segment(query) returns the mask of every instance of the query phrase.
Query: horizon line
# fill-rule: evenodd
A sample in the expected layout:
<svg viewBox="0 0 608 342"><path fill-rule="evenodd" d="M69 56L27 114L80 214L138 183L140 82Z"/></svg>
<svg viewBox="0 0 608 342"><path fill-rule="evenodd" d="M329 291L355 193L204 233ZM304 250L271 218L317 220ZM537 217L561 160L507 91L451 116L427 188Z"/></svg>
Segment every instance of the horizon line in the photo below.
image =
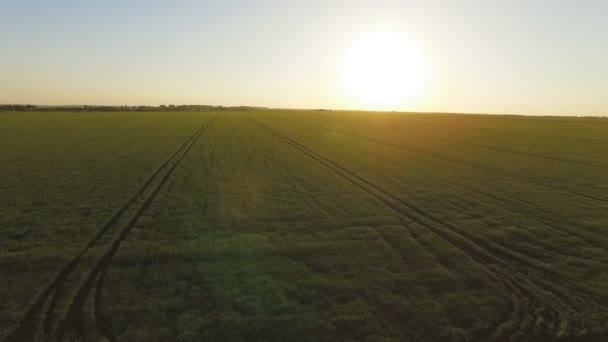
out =
<svg viewBox="0 0 608 342"><path fill-rule="evenodd" d="M320 107L315 108L293 107L292 108L243 105L207 104L160 104L156 105L144 104L122 104L118 105L114 104L67 104L55 105L28 103L0 103L0 107L7 106L28 106L52 108L70 107L75 108L82 107L112 107L117 108L126 107L130 108L145 107L159 108L162 106L200 106L233 108L246 107L256 109L287 110L316 111L332 111L355 112L401 113L408 114L439 114L462 115L483 115L506 116L519 116L542 117L561 117L584 118L608 118L608 114L537 114L515 113L483 112L463 112L441 111L418 111L396 110L385 109L381 110L358 109L342 108Z"/></svg>

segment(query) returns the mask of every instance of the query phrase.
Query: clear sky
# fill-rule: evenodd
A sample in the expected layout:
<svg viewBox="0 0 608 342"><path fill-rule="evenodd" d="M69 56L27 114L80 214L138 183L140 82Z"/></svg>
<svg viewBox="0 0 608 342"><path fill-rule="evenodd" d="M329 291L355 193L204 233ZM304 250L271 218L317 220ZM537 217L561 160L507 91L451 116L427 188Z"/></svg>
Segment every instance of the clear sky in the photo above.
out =
<svg viewBox="0 0 608 342"><path fill-rule="evenodd" d="M414 96L405 101L376 109L493 113L608 115L608 1L534 0L359 1L355 0L246 1L72 0L0 0L0 103L67 104L209 104L309 108L375 109L350 93L342 75L348 54L367 33L379 31L397 32L415 46L424 60L425 78Z"/></svg>

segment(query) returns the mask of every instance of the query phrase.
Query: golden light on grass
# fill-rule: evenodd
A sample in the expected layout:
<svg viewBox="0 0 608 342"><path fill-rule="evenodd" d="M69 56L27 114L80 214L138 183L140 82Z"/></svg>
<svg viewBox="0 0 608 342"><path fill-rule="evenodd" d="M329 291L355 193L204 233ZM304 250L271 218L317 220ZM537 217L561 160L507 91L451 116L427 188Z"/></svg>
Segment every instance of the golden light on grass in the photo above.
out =
<svg viewBox="0 0 608 342"><path fill-rule="evenodd" d="M380 109L385 107L403 104L417 95L425 79L425 66L424 59L419 49L409 40L397 32L389 31L379 31L366 34L348 51L343 67L342 76L344 84L354 98L364 106Z"/></svg>

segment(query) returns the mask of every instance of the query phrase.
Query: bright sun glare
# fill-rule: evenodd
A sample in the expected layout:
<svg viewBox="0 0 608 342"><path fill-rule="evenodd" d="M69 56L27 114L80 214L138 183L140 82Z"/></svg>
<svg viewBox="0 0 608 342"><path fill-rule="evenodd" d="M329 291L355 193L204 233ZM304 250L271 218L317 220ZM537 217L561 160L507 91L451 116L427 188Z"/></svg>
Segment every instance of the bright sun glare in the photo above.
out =
<svg viewBox="0 0 608 342"><path fill-rule="evenodd" d="M425 79L425 67L423 57L415 45L397 32L382 31L368 34L362 37L348 53L343 68L343 81L349 90L363 105L375 107L393 106L401 104L411 99L418 93Z"/></svg>

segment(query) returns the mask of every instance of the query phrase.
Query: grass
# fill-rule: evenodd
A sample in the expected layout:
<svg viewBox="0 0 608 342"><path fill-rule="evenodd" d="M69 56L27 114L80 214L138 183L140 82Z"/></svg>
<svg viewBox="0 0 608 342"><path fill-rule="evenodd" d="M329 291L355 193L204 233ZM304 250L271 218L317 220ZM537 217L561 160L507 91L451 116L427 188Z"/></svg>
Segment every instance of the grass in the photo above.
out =
<svg viewBox="0 0 608 342"><path fill-rule="evenodd" d="M74 113L0 112L0 271L0 337L6 340L110 339L125 340L497 340L589 340L607 338L608 325L608 172L608 120L598 119L428 114L262 110L235 112Z"/></svg>

